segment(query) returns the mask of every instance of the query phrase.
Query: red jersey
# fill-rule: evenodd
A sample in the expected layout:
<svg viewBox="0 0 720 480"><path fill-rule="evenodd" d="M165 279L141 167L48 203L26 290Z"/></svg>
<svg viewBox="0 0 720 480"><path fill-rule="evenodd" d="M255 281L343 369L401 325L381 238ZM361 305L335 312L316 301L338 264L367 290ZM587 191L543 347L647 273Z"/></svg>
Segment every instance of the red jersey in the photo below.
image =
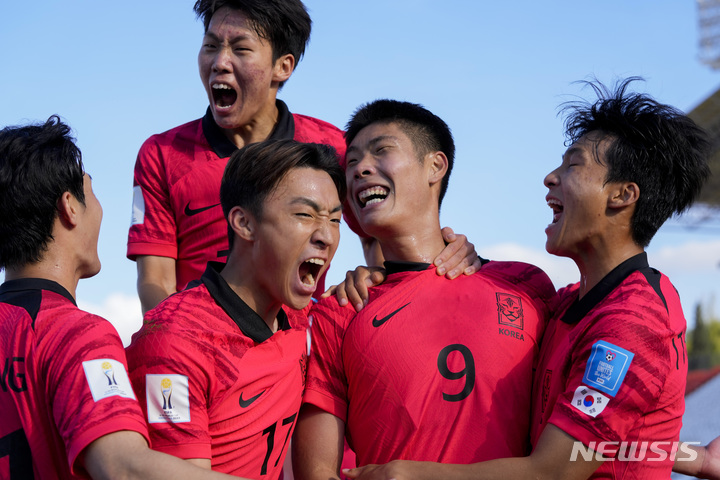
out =
<svg viewBox="0 0 720 480"><path fill-rule="evenodd" d="M71 294L56 282L43 279L19 279L5 282L0 288L0 352L3 361L0 400L0 478L70 479L88 475L77 461L79 454L92 442L105 435L123 430L136 431L147 438L147 428L128 378L125 356L121 341L112 325L104 319L78 309Z"/></svg>
<svg viewBox="0 0 720 480"><path fill-rule="evenodd" d="M146 315L143 327L134 336L127 350L131 379L147 417L153 449L184 458L210 458L213 470L249 478L277 479L281 471L301 402L307 362L307 319L296 311L290 311L291 319L282 310L278 316L279 330L274 334L260 317L238 297L216 270L223 265L208 266L200 281L194 282L185 290L169 297Z"/></svg>
<svg viewBox="0 0 720 480"><path fill-rule="evenodd" d="M371 289L368 305L357 314L350 308L339 307L334 297L323 299L311 309L313 336L305 400L345 421L348 441L357 455L359 465L405 459L453 463L467 463L529 454L529 418L533 372L544 327L553 306L555 291L547 275L534 266L513 262L490 262L474 275L447 280L426 264L401 264L402 271L395 271L398 264L387 262L388 276L384 284Z"/></svg>
<svg viewBox="0 0 720 480"><path fill-rule="evenodd" d="M561 304L543 339L541 358L536 377L533 412L532 441L535 446L545 426L550 422L610 460L604 462L591 478L653 479L670 477L683 412L687 370L685 347L686 324L678 295L668 278L648 266L646 253L642 253L622 263L579 301L577 283L560 291ZM588 450L577 445L576 457Z"/></svg>
<svg viewBox="0 0 720 480"><path fill-rule="evenodd" d="M220 131L209 110L204 117L151 137L142 144L135 164L132 220L128 238L127 257L134 260L139 255L170 257L176 260L176 287L179 292L191 281L199 279L208 261L226 261L228 253L228 230L220 202L220 186L225 167L230 156L238 148ZM284 103L278 99L278 122L269 139L292 139L302 142L327 144L334 147L343 162L346 149L342 131L330 124L314 118L290 113ZM353 220L346 215L346 220L356 232L360 231ZM319 292L324 290L324 275L318 282Z"/></svg>

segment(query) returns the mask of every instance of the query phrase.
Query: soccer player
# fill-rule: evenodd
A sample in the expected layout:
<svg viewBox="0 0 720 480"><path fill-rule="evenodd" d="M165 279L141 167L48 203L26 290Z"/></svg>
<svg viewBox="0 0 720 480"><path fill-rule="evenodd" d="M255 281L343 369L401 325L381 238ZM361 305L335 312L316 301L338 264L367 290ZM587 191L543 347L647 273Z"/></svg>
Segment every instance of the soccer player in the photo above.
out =
<svg viewBox="0 0 720 480"><path fill-rule="evenodd" d="M5 281L0 288L0 354L3 361L0 398L0 478L8 479L129 478L166 480L170 478L230 478L217 473L210 477L200 468L187 466L179 459L149 449L146 424L128 378L125 355L121 341L112 325L104 319L78 309L75 295L79 280L97 274L100 268L97 245L103 209L92 191L90 176L84 172L80 152L70 135L70 129L56 117L51 117L45 124L5 127L0 133L0 266L5 271Z"/></svg>
<svg viewBox="0 0 720 480"><path fill-rule="evenodd" d="M198 57L200 77L208 96L209 106L203 117L151 137L140 148L134 171L133 212L128 241L127 257L136 261L138 274L137 287L144 313L174 292L182 290L191 281L200 278L207 261L225 261L228 253L226 228L219 197L220 183L226 163L233 152L249 144L269 139L286 139L331 145L337 150L339 160L344 156L345 148L342 132L331 124L311 117L291 113L285 103L277 98L277 93L290 77L303 54L311 32L311 20L301 0L198 0L193 9L203 22L205 33ZM473 248L461 235L436 262L449 277L458 276L466 267L469 274L480 266ZM374 251L372 239L362 234L361 239L369 259ZM361 233L350 217L345 217L356 233ZM324 278L317 283L321 293L324 289ZM448 241L457 238L448 231Z"/></svg>
<svg viewBox="0 0 720 480"><path fill-rule="evenodd" d="M349 122L346 136L348 201L363 230L379 240L388 274L385 283L370 290L369 302L358 314L350 307L340 307L335 297L324 298L312 308L313 340L304 403L296 431L293 461L298 479L337 479L342 458L342 441L344 434L357 454L358 465L399 458L456 462L467 462L528 453L532 373L539 350L539 342L556 293L547 275L534 266L515 262L488 262L475 274L451 280L438 276L430 262L444 247L439 222L439 211L453 164L454 144L447 124L418 104L381 99L360 108Z"/></svg>
<svg viewBox="0 0 720 480"><path fill-rule="evenodd" d="M692 459L692 453L677 443L681 425L687 369L685 346L685 321L678 294L666 276L649 266L645 249L666 218L691 206L709 172L707 161L710 146L704 132L682 112L628 89L634 78L619 82L613 91L598 83L590 83L599 98L593 103L567 104L566 134L571 144L563 155L561 165L546 176L547 204L553 211L552 221L546 229L548 253L573 259L580 270L580 281L561 290L558 308L543 337L540 361L535 379L532 430L533 454L472 465L447 465L399 462L380 467L369 467L348 472L352 478L488 478L578 479L595 478L669 478L674 460Z"/></svg>
<svg viewBox="0 0 720 480"><path fill-rule="evenodd" d="M214 470L255 478L277 478L281 471L302 398L307 362L307 310L318 279L324 272L337 249L345 188L344 175L331 146L276 140L253 144L232 154L221 184L220 195L231 251L226 264L211 262L200 279L174 295L146 314L144 324L127 349L130 376L148 420L153 448Z"/></svg>

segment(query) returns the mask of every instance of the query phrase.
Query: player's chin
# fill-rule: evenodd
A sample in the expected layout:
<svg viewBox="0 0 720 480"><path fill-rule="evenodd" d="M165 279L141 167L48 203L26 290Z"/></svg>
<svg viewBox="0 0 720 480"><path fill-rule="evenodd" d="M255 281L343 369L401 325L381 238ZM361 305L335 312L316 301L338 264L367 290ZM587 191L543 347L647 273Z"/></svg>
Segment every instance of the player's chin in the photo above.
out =
<svg viewBox="0 0 720 480"><path fill-rule="evenodd" d="M284 305L294 309L300 310L306 307L310 302L315 292L315 285L311 286L302 283L298 278L286 292L284 303Z"/></svg>
<svg viewBox="0 0 720 480"><path fill-rule="evenodd" d="M545 246L546 251L550 254L555 256L562 257L572 257L571 250L565 246L561 245L561 244L551 237L548 237Z"/></svg>
<svg viewBox="0 0 720 480"><path fill-rule="evenodd" d="M101 264L99 259L86 265L80 270L81 272L80 278L83 279L90 278L96 275L100 272L101 268Z"/></svg>
<svg viewBox="0 0 720 480"><path fill-rule="evenodd" d="M301 310L305 308L310 303L312 298L312 294L302 295L295 294L288 296L284 304L289 307L296 310Z"/></svg>
<svg viewBox="0 0 720 480"><path fill-rule="evenodd" d="M215 105L211 105L211 112L216 123L220 128L228 130L239 128L242 124L241 113L237 105L233 105L229 107L219 107Z"/></svg>
<svg viewBox="0 0 720 480"><path fill-rule="evenodd" d="M550 237L548 237L546 241L545 246L546 252L552 255L559 255L558 251L556 246Z"/></svg>

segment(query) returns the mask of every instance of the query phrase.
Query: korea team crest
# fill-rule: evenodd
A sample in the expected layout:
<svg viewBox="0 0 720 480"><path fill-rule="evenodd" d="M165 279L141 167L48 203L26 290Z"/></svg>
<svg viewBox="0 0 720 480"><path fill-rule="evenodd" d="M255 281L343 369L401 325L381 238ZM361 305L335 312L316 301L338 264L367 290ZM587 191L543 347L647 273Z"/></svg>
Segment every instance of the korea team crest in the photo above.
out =
<svg viewBox="0 0 720 480"><path fill-rule="evenodd" d="M505 293L501 293L497 292L496 296L498 312L498 318L499 324L514 327L523 330L524 326L524 320L522 302L520 297Z"/></svg>

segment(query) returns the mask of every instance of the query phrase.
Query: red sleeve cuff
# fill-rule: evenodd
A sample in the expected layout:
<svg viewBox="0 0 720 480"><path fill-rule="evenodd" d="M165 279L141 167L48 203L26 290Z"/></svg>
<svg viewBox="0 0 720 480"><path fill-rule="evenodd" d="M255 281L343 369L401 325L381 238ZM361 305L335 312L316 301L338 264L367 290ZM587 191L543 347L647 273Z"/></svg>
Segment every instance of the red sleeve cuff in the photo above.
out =
<svg viewBox="0 0 720 480"><path fill-rule="evenodd" d="M127 251L127 258L134 261L138 255L148 255L173 258L173 259L177 259L177 245L162 244L138 242L128 242Z"/></svg>
<svg viewBox="0 0 720 480"><path fill-rule="evenodd" d="M304 393L303 403L308 403L314 405L322 410L327 412L337 417L345 423L347 423L347 404L343 401L337 398L330 396L325 393L314 390L306 389Z"/></svg>
<svg viewBox="0 0 720 480"><path fill-rule="evenodd" d="M212 459L211 444L182 444L180 445L153 445L153 449L157 451L178 457L184 459L200 458L205 459Z"/></svg>

